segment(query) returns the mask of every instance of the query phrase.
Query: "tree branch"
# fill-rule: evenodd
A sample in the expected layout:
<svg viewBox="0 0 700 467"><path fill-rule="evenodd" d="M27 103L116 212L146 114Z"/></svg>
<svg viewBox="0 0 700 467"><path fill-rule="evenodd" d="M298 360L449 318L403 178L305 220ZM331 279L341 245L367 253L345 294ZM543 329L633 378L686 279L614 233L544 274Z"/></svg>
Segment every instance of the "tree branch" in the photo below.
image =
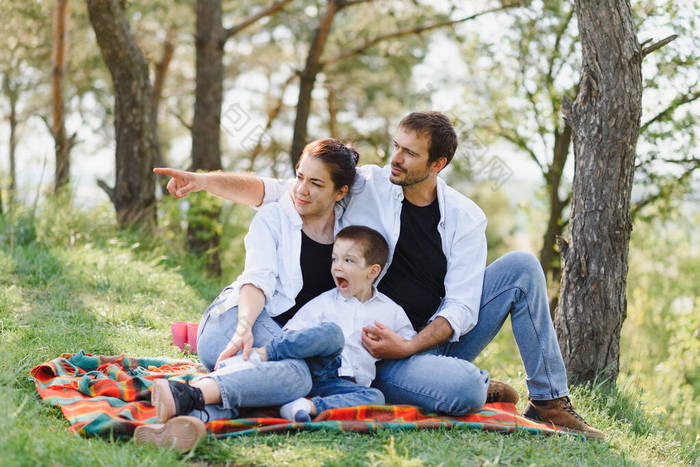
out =
<svg viewBox="0 0 700 467"><path fill-rule="evenodd" d="M677 33L667 37L649 46L642 49L642 57L645 57L651 53L663 47L677 38L678 37Z"/></svg>
<svg viewBox="0 0 700 467"><path fill-rule="evenodd" d="M289 76L282 86L280 94L275 104L268 113L268 117L265 129L261 133L255 146L251 152L249 158L249 165L248 170L252 172L255 161L258 155L262 152L263 148L262 146L264 138L271 128L273 122L279 115L283 106L283 100L285 92L288 87L295 78L299 76L298 73L294 73Z"/></svg>
<svg viewBox="0 0 700 467"><path fill-rule="evenodd" d="M225 30L224 38L228 39L259 20L263 18L271 15L284 8L292 0L281 0L253 15L234 26Z"/></svg>
<svg viewBox="0 0 700 467"><path fill-rule="evenodd" d="M177 119L185 128L191 132L192 130L192 125L187 123L181 115L171 110L169 113Z"/></svg>
<svg viewBox="0 0 700 467"><path fill-rule="evenodd" d="M552 50L552 53L549 59L548 70L546 76L546 80L550 89L550 95L551 93L551 85L553 84L554 76L553 72L554 68L554 63L556 59L559 55L559 48L561 40L569 25L574 15L575 10L572 6L561 27L557 32L554 46Z"/></svg>
<svg viewBox="0 0 700 467"><path fill-rule="evenodd" d="M370 2L372 2L375 0L348 0L344 2L342 6L344 8L350 6L352 6L358 4Z"/></svg>
<svg viewBox="0 0 700 467"><path fill-rule="evenodd" d="M646 206L670 194L673 190L676 187L682 183L692 175L694 171L700 167L700 163L696 159L696 164L686 170L672 182L659 187L659 191L658 192L643 199L634 204L631 208L631 214L633 218L637 215L640 210Z"/></svg>
<svg viewBox="0 0 700 467"><path fill-rule="evenodd" d="M504 138L529 154L531 158L537 165L540 169L542 173L546 176L547 171L537 157L535 152L529 148L525 139L520 135L516 131L512 130L512 133L504 130L501 130L497 132L500 136Z"/></svg>
<svg viewBox="0 0 700 467"><path fill-rule="evenodd" d="M416 26L414 27L402 29L397 31L376 37L359 46L324 60L320 61L321 69L327 65L360 53L383 41L412 34L417 34L426 31L442 27L449 26L477 18L486 14L504 10L520 5L516 3L514 4L508 4L480 12L473 15L455 20L448 20Z"/></svg>
<svg viewBox="0 0 700 467"><path fill-rule="evenodd" d="M105 191L109 198L112 203L116 204L115 197L115 190L109 187L106 182L101 179L98 179L97 182L98 186L102 188Z"/></svg>
<svg viewBox="0 0 700 467"><path fill-rule="evenodd" d="M643 124L640 129L640 134L644 132L650 125L663 119L667 117L674 111L678 108L683 105L694 101L700 98L700 91L695 91L697 92L687 94L680 96L675 99L662 111L657 114L649 120Z"/></svg>

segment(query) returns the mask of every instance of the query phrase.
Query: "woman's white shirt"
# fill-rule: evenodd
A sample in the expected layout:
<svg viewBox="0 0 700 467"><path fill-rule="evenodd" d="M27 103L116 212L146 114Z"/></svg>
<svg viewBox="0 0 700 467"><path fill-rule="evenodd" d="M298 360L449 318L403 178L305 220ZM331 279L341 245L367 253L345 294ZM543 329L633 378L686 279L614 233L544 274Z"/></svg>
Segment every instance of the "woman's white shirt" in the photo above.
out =
<svg viewBox="0 0 700 467"><path fill-rule="evenodd" d="M243 285L250 284L262 290L266 298L265 309L270 316L278 316L294 306L296 297L303 287L303 280L300 262L302 219L294 206L290 193L285 193L278 202L267 204L258 211L252 221L248 232L244 240L246 254L244 270L237 279L223 290L218 298L226 298L209 312L216 316L238 305L240 290ZM340 230L339 223L342 210L336 203L335 210L334 235Z"/></svg>

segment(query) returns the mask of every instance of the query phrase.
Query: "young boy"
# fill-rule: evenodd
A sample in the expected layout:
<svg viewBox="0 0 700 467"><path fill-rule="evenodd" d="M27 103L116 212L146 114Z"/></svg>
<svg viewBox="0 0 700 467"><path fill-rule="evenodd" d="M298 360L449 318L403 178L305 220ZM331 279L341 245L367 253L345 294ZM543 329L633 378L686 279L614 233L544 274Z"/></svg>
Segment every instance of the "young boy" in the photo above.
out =
<svg viewBox="0 0 700 467"><path fill-rule="evenodd" d="M390 299L375 289L374 284L386 262L388 254L388 246L381 234L366 226L349 226L338 233L333 247L331 272L337 287L320 295L303 306L286 325L284 334L263 347L254 349L262 361L273 361L288 358L302 358L306 360L312 376L312 389L307 398L298 399L282 406L280 411L283 418L298 421L310 421L311 417L327 409L363 405L384 404L384 396L379 390L369 387L375 376L375 359L361 344L362 328L377 322L392 329L404 338L411 339L415 332L403 309Z"/></svg>
<svg viewBox="0 0 700 467"><path fill-rule="evenodd" d="M255 348L246 362L240 354L222 361L217 372L233 372L259 365L264 361L274 361L289 358L306 359L312 378L312 389L307 398L301 398L283 405L280 410L281 416L289 420L302 422L327 409L364 405L380 405L385 403L383 394L377 389L369 387L375 376L375 358L361 345L362 327L380 324L392 329L407 340L413 338L416 333L402 308L373 286L387 260L388 244L376 230L363 226L350 226L339 231L333 246L331 273L337 287L322 294L307 303L286 324L284 333L263 347ZM192 416L177 416L162 424L148 424L136 428L134 438L137 443L154 443L161 446L170 446L185 452L206 436L206 429L202 421Z"/></svg>

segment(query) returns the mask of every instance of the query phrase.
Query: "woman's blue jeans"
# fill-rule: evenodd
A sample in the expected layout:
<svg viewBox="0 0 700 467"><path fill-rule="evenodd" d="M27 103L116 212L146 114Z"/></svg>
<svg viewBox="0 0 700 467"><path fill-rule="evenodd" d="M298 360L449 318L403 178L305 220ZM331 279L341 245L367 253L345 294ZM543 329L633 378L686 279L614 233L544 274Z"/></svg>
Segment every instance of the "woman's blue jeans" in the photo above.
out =
<svg viewBox="0 0 700 467"><path fill-rule="evenodd" d="M280 405L307 395L311 389L311 378L308 367L304 361L299 359L288 359L281 361L267 361L253 367L230 373L223 371L216 371L209 375L217 384L221 394L221 405L207 405L206 416L197 411L191 415L206 419L235 418L238 414L237 409L243 407L260 407ZM232 308L219 315L211 312L224 300L225 290L209 307L200 321L198 333L198 353L201 361L211 372L218 357L228 344L235 331L238 317L238 307ZM253 325L252 330L255 347L263 347L284 332L264 309Z"/></svg>
<svg viewBox="0 0 700 467"><path fill-rule="evenodd" d="M401 360L385 360L377 364L377 376L373 385L383 392L388 403L417 405L425 409L457 416L479 408L484 404L489 382L488 372L479 369L471 363L496 335L510 314L514 336L526 371L529 397L536 400L548 400L568 395L566 371L550 315L544 274L536 257L526 252L512 252L496 260L486 268L477 325L456 342L448 342L430 351Z"/></svg>
<svg viewBox="0 0 700 467"><path fill-rule="evenodd" d="M276 336L265 346L266 352L269 360L280 360L290 358L304 358L310 370L312 381L312 387L309 396L319 413L328 409L366 405L381 405L385 402L383 394L377 389L360 385L348 379L337 376L341 363L341 355L344 344L344 338L341 328L333 323L325 322L316 326L300 330L283 332L282 335Z"/></svg>

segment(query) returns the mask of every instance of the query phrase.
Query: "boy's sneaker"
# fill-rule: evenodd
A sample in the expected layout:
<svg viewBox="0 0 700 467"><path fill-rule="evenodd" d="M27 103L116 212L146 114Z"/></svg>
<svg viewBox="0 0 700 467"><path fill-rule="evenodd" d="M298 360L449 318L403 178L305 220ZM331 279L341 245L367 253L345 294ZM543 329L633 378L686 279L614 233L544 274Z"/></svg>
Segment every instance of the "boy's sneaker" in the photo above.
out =
<svg viewBox="0 0 700 467"><path fill-rule="evenodd" d="M204 423L200 420L194 417L188 416L179 416L170 419L164 424L153 424L143 425L136 428L134 434L134 442L137 444L154 444L160 447L165 447L174 449L180 452L189 451L199 442L206 437L207 431Z"/></svg>
<svg viewBox="0 0 700 467"><path fill-rule="evenodd" d="M165 422L173 417L190 413L193 409L204 410L205 405L202 391L198 388L185 383L163 379L155 379L151 389L151 403L156 409L156 416L161 422Z"/></svg>
<svg viewBox="0 0 700 467"><path fill-rule="evenodd" d="M519 396L516 390L508 384L495 380L491 379L489 385L487 392L487 396L486 403L497 402L503 402L516 404L519 400Z"/></svg>
<svg viewBox="0 0 700 467"><path fill-rule="evenodd" d="M527 408L523 413L524 416L533 420L552 424L566 431L578 433L589 439L595 439L602 440L605 436L603 432L592 427L579 415L575 411L568 397L563 397L554 400L538 401L529 400Z"/></svg>

